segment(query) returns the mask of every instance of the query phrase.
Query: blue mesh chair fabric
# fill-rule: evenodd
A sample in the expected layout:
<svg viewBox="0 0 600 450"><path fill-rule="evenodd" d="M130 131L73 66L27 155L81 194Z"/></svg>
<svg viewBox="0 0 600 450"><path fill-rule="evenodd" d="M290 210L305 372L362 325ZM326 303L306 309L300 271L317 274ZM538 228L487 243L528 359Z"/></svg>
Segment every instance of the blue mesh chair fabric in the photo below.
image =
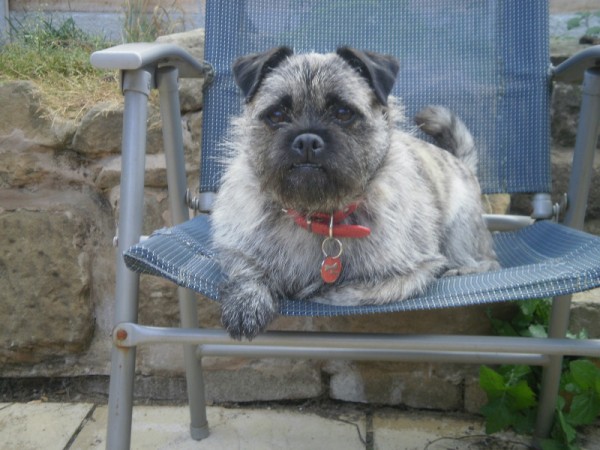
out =
<svg viewBox="0 0 600 450"><path fill-rule="evenodd" d="M556 296L585 290L600 286L600 238L583 233L549 221L541 221L529 227L513 232L496 233L494 237L495 247L503 269L498 271L466 276L442 278L433 283L422 296L386 305L374 306L341 307L291 299L280 302L281 315L306 316L329 316L378 313L463 306L485 303ZM218 287L223 277L211 247L211 231L209 218L203 214L177 227L159 230L147 240L129 249L125 256L127 266L135 271L164 277L179 285L192 289L214 300L218 300Z"/></svg>
<svg viewBox="0 0 600 450"><path fill-rule="evenodd" d="M393 94L403 100L408 119L429 103L445 105L457 113L473 132L480 152L480 181L485 192L550 192L549 135L549 84L548 10L547 1L495 0L377 0L235 0L223 2L208 0L207 5L205 57L216 69L215 83L206 91L202 146L203 155L200 182L201 192L217 192L222 169L219 156L221 143L226 134L229 117L241 111L242 99L231 74L231 63L236 57L280 45L287 45L299 52L313 51L330 52L343 45L395 55L400 61L400 68Z"/></svg>
<svg viewBox="0 0 600 450"><path fill-rule="evenodd" d="M217 191L221 174L220 144L226 134L229 118L240 111L242 100L232 78L231 63L237 56L285 44L299 51L331 51L342 44L396 55L402 63L394 94L403 100L409 117L427 104L443 104L457 112L472 130L480 150L480 179L485 192L548 192L550 185L549 145L549 89L548 10L546 1L492 0L387 1L257 0L219 2L208 0L205 57L216 69L216 80L205 95L201 181L201 191ZM497 254L503 267L501 271L438 280L420 297L382 306L336 307L291 299L282 302L280 308L283 315L345 315L436 308L561 295L600 286L600 239L550 222L539 222L527 229L494 235ZM161 230L125 253L126 264L133 270L162 276L218 301L218 287L223 276L212 251L210 222L205 215L177 227Z"/></svg>

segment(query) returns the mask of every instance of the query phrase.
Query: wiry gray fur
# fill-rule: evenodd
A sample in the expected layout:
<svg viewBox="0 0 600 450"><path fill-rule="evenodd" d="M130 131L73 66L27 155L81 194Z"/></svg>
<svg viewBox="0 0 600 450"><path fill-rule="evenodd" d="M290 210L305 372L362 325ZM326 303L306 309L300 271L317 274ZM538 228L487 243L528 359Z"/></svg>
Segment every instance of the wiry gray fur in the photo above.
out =
<svg viewBox="0 0 600 450"><path fill-rule="evenodd" d="M420 111L415 118L416 124L420 126L420 129L435 138L440 147L451 152L476 175L477 174L478 156L472 136L464 123L449 110L441 106L429 106Z"/></svg>
<svg viewBox="0 0 600 450"><path fill-rule="evenodd" d="M247 102L243 114L233 120L228 165L213 211L214 241L227 279L221 290L222 322L233 338L252 338L267 327L277 313L279 298L304 298L336 305L383 304L420 294L436 277L497 269L490 235L483 223L479 184L473 172L477 161L472 138L465 126L447 110L434 107L419 116L421 128L439 139L448 152L418 139L403 124L402 109L389 94L399 66L393 57L344 48L333 54L293 54L289 49L281 48L239 59L233 69ZM356 201L360 207L347 221L370 227L371 235L364 238L343 238L343 273L334 285L323 284L320 275L322 237L299 227L283 209L289 208L305 213L337 211ZM303 148L297 137L310 135ZM449 152L466 159L467 166Z"/></svg>

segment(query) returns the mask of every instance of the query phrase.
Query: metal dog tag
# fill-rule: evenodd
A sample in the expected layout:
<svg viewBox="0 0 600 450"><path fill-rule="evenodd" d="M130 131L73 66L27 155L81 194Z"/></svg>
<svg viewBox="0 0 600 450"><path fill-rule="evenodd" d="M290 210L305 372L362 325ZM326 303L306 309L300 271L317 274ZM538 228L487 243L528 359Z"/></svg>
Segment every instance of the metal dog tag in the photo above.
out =
<svg viewBox="0 0 600 450"><path fill-rule="evenodd" d="M323 281L328 284L336 283L342 271L341 257L343 250L342 244L340 240L332 237L328 237L322 241L322 251L325 257L321 265L321 276ZM333 252L329 253L331 244L337 246L337 253L333 257Z"/></svg>
<svg viewBox="0 0 600 450"><path fill-rule="evenodd" d="M341 259L335 257L327 256L323 261L321 267L321 277L325 283L330 284L334 283L339 277L341 273L342 269Z"/></svg>

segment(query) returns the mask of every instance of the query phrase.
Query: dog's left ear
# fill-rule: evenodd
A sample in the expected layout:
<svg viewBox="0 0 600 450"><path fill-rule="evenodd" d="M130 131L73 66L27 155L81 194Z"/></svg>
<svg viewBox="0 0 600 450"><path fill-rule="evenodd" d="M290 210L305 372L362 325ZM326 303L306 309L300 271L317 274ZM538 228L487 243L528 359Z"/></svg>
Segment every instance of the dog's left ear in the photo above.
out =
<svg viewBox="0 0 600 450"><path fill-rule="evenodd" d="M341 47L337 49L336 53L358 72L362 77L366 79L381 104L387 107L387 98L390 93L395 82L399 67L399 62L395 57L378 53L358 50L348 47Z"/></svg>
<svg viewBox="0 0 600 450"><path fill-rule="evenodd" d="M262 53L255 53L240 57L233 64L232 69L236 83L240 88L245 97L246 103L250 102L260 86L265 76L287 58L293 54L293 50L287 47L277 47Z"/></svg>

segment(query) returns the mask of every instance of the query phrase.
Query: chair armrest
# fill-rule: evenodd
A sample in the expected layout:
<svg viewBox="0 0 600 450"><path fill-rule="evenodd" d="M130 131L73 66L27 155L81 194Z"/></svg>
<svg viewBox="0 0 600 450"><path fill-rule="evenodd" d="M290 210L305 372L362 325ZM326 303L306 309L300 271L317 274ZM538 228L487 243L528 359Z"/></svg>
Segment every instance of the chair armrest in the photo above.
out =
<svg viewBox="0 0 600 450"><path fill-rule="evenodd" d="M505 215L501 214L484 214L483 217L486 225L489 231L513 231L532 225L536 220L528 216Z"/></svg>
<svg viewBox="0 0 600 450"><path fill-rule="evenodd" d="M581 51L580 51L552 69L553 79L557 81L572 83L581 83L586 70L593 67L600 67L600 44Z"/></svg>
<svg viewBox="0 0 600 450"><path fill-rule="evenodd" d="M95 52L91 55L90 62L94 66L101 69L122 70L135 70L147 66L173 66L177 68L181 78L192 78L211 77L214 71L211 65L205 62L198 62L184 49L174 44L154 43L130 43L116 46Z"/></svg>

